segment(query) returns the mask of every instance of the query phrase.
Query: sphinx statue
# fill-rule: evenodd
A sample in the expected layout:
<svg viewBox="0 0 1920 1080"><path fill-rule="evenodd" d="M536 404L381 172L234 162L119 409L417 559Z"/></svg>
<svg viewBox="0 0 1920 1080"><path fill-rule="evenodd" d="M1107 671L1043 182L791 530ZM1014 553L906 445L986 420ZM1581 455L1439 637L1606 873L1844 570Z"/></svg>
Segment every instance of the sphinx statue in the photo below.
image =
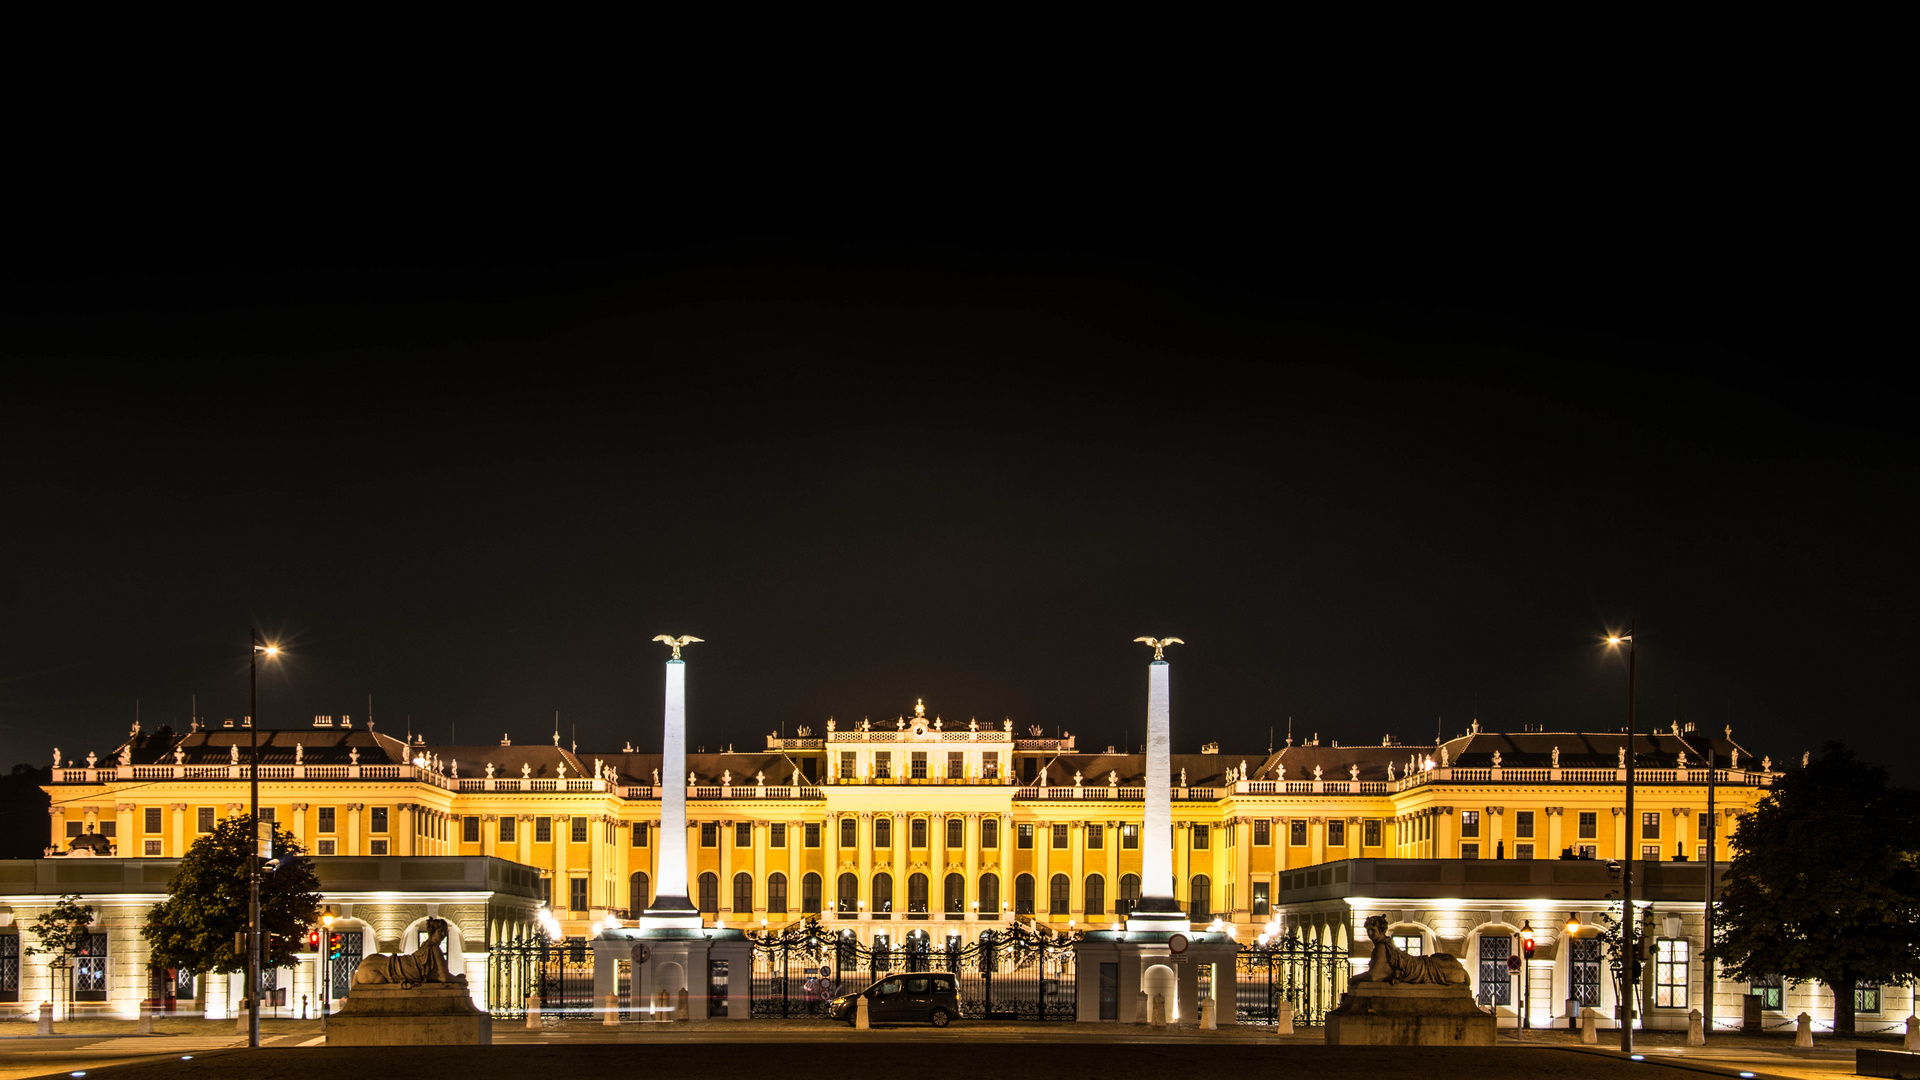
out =
<svg viewBox="0 0 1920 1080"><path fill-rule="evenodd" d="M1350 983L1371 982L1389 985L1404 984L1467 985L1468 975L1461 963L1449 954L1437 953L1426 956L1412 956L1395 946L1387 932L1388 926L1385 916L1375 915L1365 920L1364 927L1374 946L1367 971L1351 978Z"/></svg>
<svg viewBox="0 0 1920 1080"><path fill-rule="evenodd" d="M448 936L448 923L440 918L431 918L426 921L427 938L417 949L407 954L376 953L365 957L354 971L353 986L395 986L408 989L427 984L448 984L466 986L466 975L451 973L443 948Z"/></svg>

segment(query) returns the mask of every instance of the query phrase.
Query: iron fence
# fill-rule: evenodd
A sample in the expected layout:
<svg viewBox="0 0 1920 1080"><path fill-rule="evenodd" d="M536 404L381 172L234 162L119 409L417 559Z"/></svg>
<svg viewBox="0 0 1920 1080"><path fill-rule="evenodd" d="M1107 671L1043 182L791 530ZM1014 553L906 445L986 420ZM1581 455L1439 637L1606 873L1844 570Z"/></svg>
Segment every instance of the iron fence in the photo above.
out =
<svg viewBox="0 0 1920 1080"><path fill-rule="evenodd" d="M1241 949L1236 960L1236 1018L1240 1023L1277 1024L1280 1001L1291 1002L1295 1024L1317 1025L1324 1022L1325 1014L1337 1005L1348 984L1349 963L1346 950L1336 946L1305 943L1290 935L1267 945L1251 945Z"/></svg>
<svg viewBox="0 0 1920 1080"><path fill-rule="evenodd" d="M530 997L539 995L542 1024L559 1022L565 1019L585 1019L594 1015L593 984L593 955L584 938L574 937L556 941L541 936L496 943L488 954L489 1011L496 1020L525 1020Z"/></svg>
<svg viewBox="0 0 1920 1080"><path fill-rule="evenodd" d="M752 935L753 963L750 1016L758 1017L823 1018L834 995L857 991L895 972L947 971L955 974L962 1017L976 1019L1073 1020L1076 1016L1074 947L1077 938L1019 924L982 930L972 942L953 936L936 942L923 930L912 930L898 943L881 934L865 945L844 931L837 934L811 919L779 931Z"/></svg>

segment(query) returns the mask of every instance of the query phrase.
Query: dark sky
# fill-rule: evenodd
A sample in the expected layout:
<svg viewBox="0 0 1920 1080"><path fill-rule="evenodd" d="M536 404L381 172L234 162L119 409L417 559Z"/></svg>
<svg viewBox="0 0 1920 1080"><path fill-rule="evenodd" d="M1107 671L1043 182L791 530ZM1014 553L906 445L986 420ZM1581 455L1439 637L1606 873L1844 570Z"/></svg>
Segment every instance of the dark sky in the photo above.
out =
<svg viewBox="0 0 1920 1080"><path fill-rule="evenodd" d="M1641 725L1690 719L1782 761L1841 736L1909 782L1920 780L1908 671L1916 647L1913 426L1895 389L1861 376L1879 347L1777 233L1753 235L1737 212L1649 218L1634 204L1575 212L1486 201L1355 214L1354 202L1236 217L1199 206L1130 222L1085 208L863 226L623 228L588 240L564 227L476 239L326 228L199 245L186 225L10 269L0 499L0 763L109 750L139 708L147 725L246 712L246 631L255 622L291 653L261 677L261 713L274 726L373 709L381 730L471 741L546 741L556 713L583 748L658 747L663 632L691 633L692 743L749 748L776 727L902 714L921 696L940 715L1067 729L1097 748L1140 737L1148 653L1133 636L1174 634L1176 747L1252 756L1286 733L1357 742L1428 739L1468 725L1616 728L1626 719L1625 670L1596 639L1638 620Z"/></svg>

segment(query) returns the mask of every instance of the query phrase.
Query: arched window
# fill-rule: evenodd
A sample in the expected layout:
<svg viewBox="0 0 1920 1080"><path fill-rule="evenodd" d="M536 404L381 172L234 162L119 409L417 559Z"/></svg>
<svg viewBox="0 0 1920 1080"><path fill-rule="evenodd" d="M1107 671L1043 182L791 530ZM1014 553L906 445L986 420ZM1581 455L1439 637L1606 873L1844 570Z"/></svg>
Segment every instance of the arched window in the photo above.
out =
<svg viewBox="0 0 1920 1080"><path fill-rule="evenodd" d="M979 884L979 910L984 913L991 913L995 915L1001 910L1001 900L999 892L999 880L996 874L989 873L982 875Z"/></svg>
<svg viewBox="0 0 1920 1080"><path fill-rule="evenodd" d="M648 875L644 872L636 872L630 876L629 899L630 917L637 918L649 907L651 898Z"/></svg>
<svg viewBox="0 0 1920 1080"><path fill-rule="evenodd" d="M719 912L718 887L717 875L711 872L703 872L698 879L698 908L700 912L716 914Z"/></svg>
<svg viewBox="0 0 1920 1080"><path fill-rule="evenodd" d="M878 814L875 819L874 830L874 847L879 848L887 848L892 846L891 829L892 820L889 814Z"/></svg>
<svg viewBox="0 0 1920 1080"><path fill-rule="evenodd" d="M849 872L840 874L837 880L837 910L841 913L855 913L858 909L858 884L856 875Z"/></svg>
<svg viewBox="0 0 1920 1080"><path fill-rule="evenodd" d="M1205 875L1195 875L1190 882L1189 918L1195 922L1205 922L1212 918L1210 903L1210 881Z"/></svg>
<svg viewBox="0 0 1920 1080"><path fill-rule="evenodd" d="M964 877L956 873L951 873L946 876L944 883L944 912L954 917L964 915Z"/></svg>
<svg viewBox="0 0 1920 1080"><path fill-rule="evenodd" d="M745 872L735 874L733 881L733 913L751 915L753 911L753 881L751 875Z"/></svg>
<svg viewBox="0 0 1920 1080"><path fill-rule="evenodd" d="M1035 910L1034 881L1032 875L1022 874L1016 878L1015 887L1014 910L1017 915L1033 915Z"/></svg>
<svg viewBox="0 0 1920 1080"><path fill-rule="evenodd" d="M802 882L802 913L807 914L817 914L821 912L822 895L821 890L821 876L811 872L804 875Z"/></svg>
<svg viewBox="0 0 1920 1080"><path fill-rule="evenodd" d="M925 849L928 845L928 823L926 818L915 817L911 822L910 835L910 847L917 849Z"/></svg>
<svg viewBox="0 0 1920 1080"><path fill-rule="evenodd" d="M910 876L908 884L908 913L928 913L928 877L921 873L915 873Z"/></svg>
<svg viewBox="0 0 1920 1080"><path fill-rule="evenodd" d="M1064 916L1069 913L1070 893L1069 877L1065 874L1054 874L1050 881L1050 896L1049 915Z"/></svg>
<svg viewBox="0 0 1920 1080"><path fill-rule="evenodd" d="M999 820L997 816L988 816L982 819L981 832L981 848L986 849L999 848Z"/></svg>
<svg viewBox="0 0 1920 1080"><path fill-rule="evenodd" d="M947 833L946 845L952 849L959 849L964 847L964 819L958 814L949 814L946 825Z"/></svg>
<svg viewBox="0 0 1920 1080"><path fill-rule="evenodd" d="M877 913L884 913L893 911L893 881L891 875L883 872L874 875L872 882L872 910Z"/></svg>
<svg viewBox="0 0 1920 1080"><path fill-rule="evenodd" d="M1096 873L1087 877L1085 884L1085 914L1088 916L1105 915L1105 895L1104 878Z"/></svg>
<svg viewBox="0 0 1920 1080"><path fill-rule="evenodd" d="M1133 874L1124 874L1120 880L1118 897L1115 907L1115 915L1122 919L1127 918L1137 905L1141 894L1140 878Z"/></svg>
<svg viewBox="0 0 1920 1080"><path fill-rule="evenodd" d="M857 819L851 814L846 814L841 817L840 830L840 846L844 848L852 848L858 845L857 829Z"/></svg>
<svg viewBox="0 0 1920 1080"><path fill-rule="evenodd" d="M787 881L786 876L782 873L774 873L769 876L768 883L768 894L767 911L771 914L784 914L788 912Z"/></svg>

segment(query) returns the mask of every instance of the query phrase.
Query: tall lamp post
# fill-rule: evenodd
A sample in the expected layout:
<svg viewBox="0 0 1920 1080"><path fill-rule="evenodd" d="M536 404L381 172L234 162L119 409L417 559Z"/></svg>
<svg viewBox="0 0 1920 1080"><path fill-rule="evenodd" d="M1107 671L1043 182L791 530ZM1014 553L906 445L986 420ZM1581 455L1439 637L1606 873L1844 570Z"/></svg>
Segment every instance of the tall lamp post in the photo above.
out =
<svg viewBox="0 0 1920 1080"><path fill-rule="evenodd" d="M259 1049L259 998L261 943L260 922L260 875L258 853L259 819L257 676L258 658L263 654L270 658L278 656L278 646L262 643L258 630L251 629L250 672L250 709L248 719L250 742L249 764L250 784L250 841L252 848L248 855L249 883L248 944L246 990L249 1012L249 1048Z"/></svg>
<svg viewBox="0 0 1920 1080"><path fill-rule="evenodd" d="M1634 813L1635 769L1634 739L1635 663L1634 633L1631 625L1626 635L1608 637L1609 646L1626 648L1629 669L1628 719L1626 732L1624 809L1628 844L1621 860L1623 893L1622 946L1622 1006L1621 1051L1630 1054L1633 1049L1633 1024L1636 1010L1639 985L1634 976L1636 918L1634 908L1633 875L1637 826Z"/></svg>

